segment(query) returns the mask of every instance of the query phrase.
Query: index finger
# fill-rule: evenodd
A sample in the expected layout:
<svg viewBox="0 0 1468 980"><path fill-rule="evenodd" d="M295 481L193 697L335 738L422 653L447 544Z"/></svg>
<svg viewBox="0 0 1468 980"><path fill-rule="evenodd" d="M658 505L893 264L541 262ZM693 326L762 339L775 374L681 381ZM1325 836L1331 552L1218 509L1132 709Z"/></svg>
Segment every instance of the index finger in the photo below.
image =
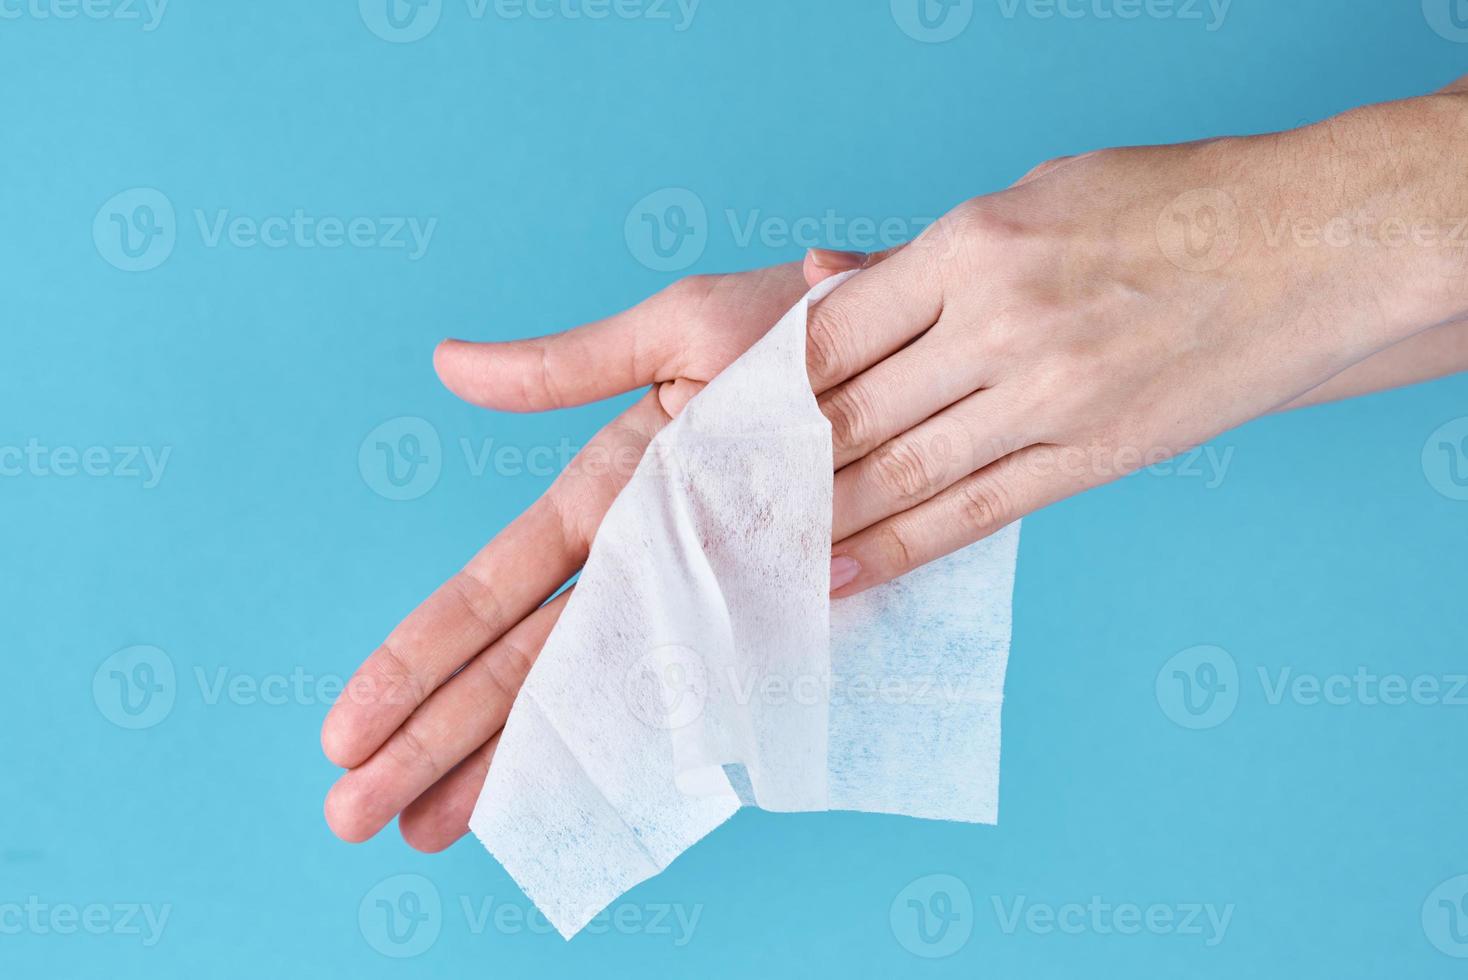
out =
<svg viewBox="0 0 1468 980"><path fill-rule="evenodd" d="M860 271L811 308L807 334L807 367L814 392L820 394L849 379L897 351L936 323L943 309L941 281L919 240Z"/></svg>

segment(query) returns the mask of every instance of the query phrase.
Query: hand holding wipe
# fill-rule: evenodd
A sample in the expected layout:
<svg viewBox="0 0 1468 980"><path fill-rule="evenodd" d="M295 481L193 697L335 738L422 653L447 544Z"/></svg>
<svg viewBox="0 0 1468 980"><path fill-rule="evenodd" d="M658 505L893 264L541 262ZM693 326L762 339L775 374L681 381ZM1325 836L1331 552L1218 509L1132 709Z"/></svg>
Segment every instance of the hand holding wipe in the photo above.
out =
<svg viewBox="0 0 1468 980"><path fill-rule="evenodd" d="M563 935L570 938L619 895L658 872L746 803L777 811L852 809L992 824L997 818L1000 710L1009 643L1018 524L897 580L847 599L831 601L832 439L805 372L805 331L809 306L849 277L840 275L818 285L657 435L602 523L574 592L513 706L469 826Z"/></svg>

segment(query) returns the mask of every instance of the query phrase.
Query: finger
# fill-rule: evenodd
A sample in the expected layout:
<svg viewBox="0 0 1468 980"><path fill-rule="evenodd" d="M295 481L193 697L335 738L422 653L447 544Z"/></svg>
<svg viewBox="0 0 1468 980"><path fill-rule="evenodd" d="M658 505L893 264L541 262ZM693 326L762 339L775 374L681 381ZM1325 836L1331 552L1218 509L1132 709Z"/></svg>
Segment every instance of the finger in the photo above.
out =
<svg viewBox="0 0 1468 980"><path fill-rule="evenodd" d="M393 630L383 644L359 668L323 724L322 745L328 758L346 769L363 763L446 678L540 605L581 566L601 518L630 475L650 439L669 419L651 392L603 429L576 457L547 492Z"/></svg>
<svg viewBox="0 0 1468 980"><path fill-rule="evenodd" d="M371 837L454 766L501 729L517 693L566 602L569 590L543 605L474 659L424 702L368 761L343 775L328 793L325 809L329 826L341 839L358 843Z"/></svg>
<svg viewBox="0 0 1468 980"><path fill-rule="evenodd" d="M855 251L834 250L821 248L809 248L802 264L802 270L808 286L813 287L830 276L861 268L866 260L866 253Z"/></svg>
<svg viewBox="0 0 1468 980"><path fill-rule="evenodd" d="M813 388L818 395L862 371L906 345L937 321L942 309L942 292L934 265L914 259L920 251L905 248L883 262L865 269L844 283L810 310L807 337L807 366Z"/></svg>
<svg viewBox="0 0 1468 980"><path fill-rule="evenodd" d="M1087 488L1090 484L1077 474L1067 472L1056 446L1035 445L1011 454L969 476L916 507L889 518L842 541L833 548L832 579L834 597L849 596L901 576L915 568L983 538L1035 510Z"/></svg>
<svg viewBox="0 0 1468 980"><path fill-rule="evenodd" d="M658 397L663 410L671 417L676 418L691 399L706 387L706 382L683 378L660 385L658 389Z"/></svg>
<svg viewBox="0 0 1468 980"><path fill-rule="evenodd" d="M559 495L554 487L401 622L359 668L326 718L322 732L323 751L331 761L347 769L363 764L444 680L530 612L566 580L584 559L584 544L573 535L554 499Z"/></svg>
<svg viewBox="0 0 1468 980"><path fill-rule="evenodd" d="M469 821L485 782L488 770L500 740L500 734L496 733L488 742L472 753L422 795L407 806L399 816L399 829L405 841L417 850L432 854L444 850L467 833Z"/></svg>
<svg viewBox="0 0 1468 980"><path fill-rule="evenodd" d="M434 364L443 383L458 396L480 406L509 411L537 411L588 403L674 377L690 315L706 297L716 277L693 277L681 280L622 313L557 334L504 342L443 341L435 351Z"/></svg>
<svg viewBox="0 0 1468 980"><path fill-rule="evenodd" d="M902 513L934 497L967 476L1032 443L1020 410L1012 408L991 389L972 394L891 440L834 474L833 540L840 541L891 516Z"/></svg>
<svg viewBox="0 0 1468 980"><path fill-rule="evenodd" d="M814 248L809 249L803 262L802 269L808 286L813 287L830 276L874 265L895 254L904 247L904 243L888 249L872 253Z"/></svg>
<svg viewBox="0 0 1468 980"><path fill-rule="evenodd" d="M861 458L889 440L975 392L984 380L976 358L962 357L941 334L941 324L932 331L853 378L819 395L818 406L831 424L834 457L837 470Z"/></svg>

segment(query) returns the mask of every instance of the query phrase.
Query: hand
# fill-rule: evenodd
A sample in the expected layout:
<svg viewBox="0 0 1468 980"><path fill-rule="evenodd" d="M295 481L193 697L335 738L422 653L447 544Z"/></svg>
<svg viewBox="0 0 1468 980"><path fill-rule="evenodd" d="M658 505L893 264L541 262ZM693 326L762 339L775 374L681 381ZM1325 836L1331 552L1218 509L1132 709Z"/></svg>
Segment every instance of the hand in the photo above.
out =
<svg viewBox="0 0 1468 980"><path fill-rule="evenodd" d="M815 251L805 265L811 283L859 262L865 270L813 310L809 333L811 381L833 429L836 459L833 594L840 597L879 584L965 545L1044 505L1163 460L1275 408L1358 387L1361 375L1388 383L1465 367L1463 326L1441 327L1468 312L1468 244L1458 215L1468 214L1468 196L1455 182L1453 161L1468 145L1468 110L1461 96L1369 108L1300 132L1171 147L1110 150L1046 164L1010 190L963 204L908 246L874 257ZM1424 367L1420 356L1452 353L1454 360Z"/></svg>
<svg viewBox="0 0 1468 980"><path fill-rule="evenodd" d="M463 835L511 703L565 602L565 594L545 602L581 567L600 521L652 437L702 386L768 330L807 290L798 263L733 275L696 277L673 285L630 311L552 338L501 344L443 343L435 354L435 365L446 386L471 402L499 409L524 412L595 399L658 381L653 391L600 431L542 497L404 620L358 670L323 725L322 744L328 759L348 770L329 792L324 811L335 834L349 842L369 839L397 814L404 839L419 850L440 851Z"/></svg>

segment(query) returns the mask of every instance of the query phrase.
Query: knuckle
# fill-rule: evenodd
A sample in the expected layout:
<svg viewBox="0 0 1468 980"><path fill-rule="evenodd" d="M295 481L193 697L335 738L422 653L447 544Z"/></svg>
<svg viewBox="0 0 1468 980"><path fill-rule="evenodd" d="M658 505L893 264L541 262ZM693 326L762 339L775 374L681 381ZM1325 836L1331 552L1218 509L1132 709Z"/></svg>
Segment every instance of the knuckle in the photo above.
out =
<svg viewBox="0 0 1468 980"><path fill-rule="evenodd" d="M1062 156L1042 161L1026 173L1019 183L1025 183L1048 174L1065 164L1078 159L1074 154L1067 156Z"/></svg>
<svg viewBox="0 0 1468 980"><path fill-rule="evenodd" d="M1024 243L1029 236L1026 224L1007 210L993 197L971 199L957 206L937 222L933 228L934 236L949 252L961 252L974 256L987 256L1002 255L1007 259L1012 259L1011 250Z"/></svg>
<svg viewBox="0 0 1468 980"><path fill-rule="evenodd" d="M466 568L457 573L449 579L449 585L453 593L473 616L483 625L492 630L499 630L503 621L503 603L491 586Z"/></svg>
<svg viewBox="0 0 1468 980"><path fill-rule="evenodd" d="M990 482L971 480L957 488L956 502L959 523L966 532L976 535L986 535L1001 526L1006 512L1004 499L1000 490Z"/></svg>
<svg viewBox="0 0 1468 980"><path fill-rule="evenodd" d="M390 637L363 664L347 683L322 735L332 743L332 750L346 758L355 758L373 729L369 720L381 709L397 709L405 704L412 706L423 700L423 682L410 664L397 653ZM349 704L352 710L340 710L343 704ZM348 769L357 764L353 760Z"/></svg>
<svg viewBox="0 0 1468 980"><path fill-rule="evenodd" d="M899 527L896 522L889 521L878 529L875 543L881 558L884 570L889 578L899 576L914 567L914 551L906 536L906 532Z"/></svg>
<svg viewBox="0 0 1468 980"><path fill-rule="evenodd" d="M529 672L535 658L525 646L511 637L506 637L499 642L490 654L481 658L486 684L483 694L481 707L486 711L497 714L505 711L513 702Z"/></svg>
<svg viewBox="0 0 1468 980"><path fill-rule="evenodd" d="M388 743L390 755L401 766L410 770L436 773L440 771L426 741L418 732L414 723L410 719Z"/></svg>
<svg viewBox="0 0 1468 980"><path fill-rule="evenodd" d="M605 485L608 481L595 481L590 487L584 488L579 500L572 500L571 496L562 493L562 487L556 486L541 498L541 502L550 512L562 546L576 549L581 552L588 550L601 518L621 487L620 483Z"/></svg>
<svg viewBox="0 0 1468 980"><path fill-rule="evenodd" d="M869 399L854 386L846 385L839 388L823 399L822 409L831 425L833 442L838 448L855 448L863 445L871 429Z"/></svg>
<svg viewBox="0 0 1468 980"><path fill-rule="evenodd" d="M1021 178L1019 183L1022 184L1035 179L1049 172L1055 168L1063 158L1055 160L1046 160L1039 163L1026 172Z"/></svg>
<svg viewBox="0 0 1468 980"><path fill-rule="evenodd" d="M538 342L536 346L537 362L534 370L525 374L522 379L522 394L537 404L561 404L562 396L556 381L557 375L552 359L552 346L550 342Z"/></svg>
<svg viewBox="0 0 1468 980"><path fill-rule="evenodd" d="M914 501L927 499L937 487L938 474L931 460L913 444L904 441L887 445L873 455L874 476L879 486L890 495L905 501Z"/></svg>
<svg viewBox="0 0 1468 980"><path fill-rule="evenodd" d="M389 707L404 704L415 704L421 701L422 683L410 664L399 654L389 640L379 647L369 661L370 668L361 672L349 682L345 697L356 705L371 707Z"/></svg>
<svg viewBox="0 0 1468 980"><path fill-rule="evenodd" d="M814 383L821 383L838 380L846 376L845 327L846 316L839 309L824 303L810 314L807 344L807 359L808 371Z"/></svg>

